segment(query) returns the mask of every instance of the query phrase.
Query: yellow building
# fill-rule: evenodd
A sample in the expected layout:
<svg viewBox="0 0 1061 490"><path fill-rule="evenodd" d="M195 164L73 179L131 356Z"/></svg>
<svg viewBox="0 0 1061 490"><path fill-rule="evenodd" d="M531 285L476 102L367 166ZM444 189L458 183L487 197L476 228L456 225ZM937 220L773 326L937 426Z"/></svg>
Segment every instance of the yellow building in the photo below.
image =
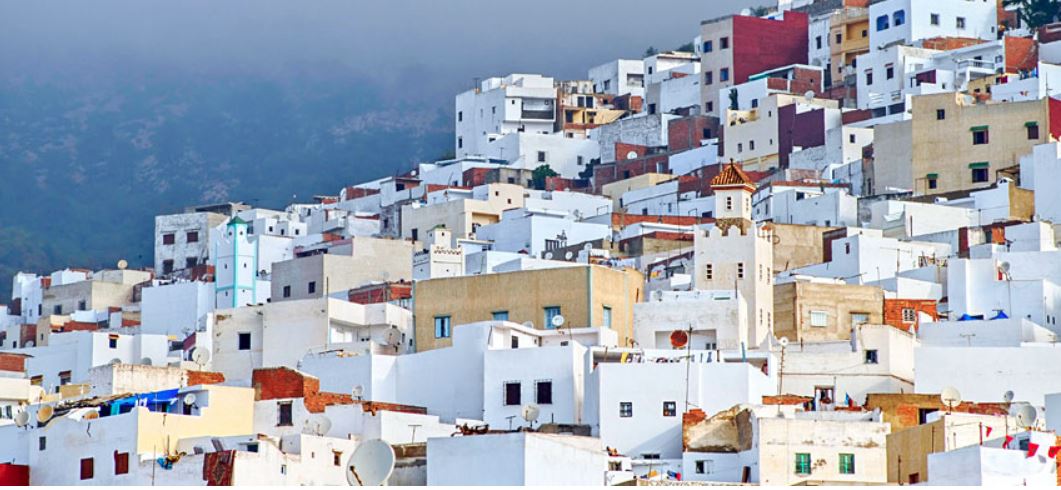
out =
<svg viewBox="0 0 1061 490"><path fill-rule="evenodd" d="M912 97L912 118L906 121L878 126L875 135L871 193L882 193L892 189L912 189L915 195L926 195L990 187L997 180L999 171L1019 164L1020 157L1031 152L1034 146L1050 141L1050 134L1061 122L1050 123L1050 98L1018 102L999 102L957 93L945 93Z"/></svg>
<svg viewBox="0 0 1061 490"><path fill-rule="evenodd" d="M844 71L845 67L854 65L855 57L869 52L869 30L868 9L861 7L847 7L834 13L830 19L830 52L832 81L834 85L840 85L844 80Z"/></svg>
<svg viewBox="0 0 1061 490"><path fill-rule="evenodd" d="M413 295L415 322L416 351L424 351L451 345L453 328L459 325L486 320L506 320L518 323L530 322L538 329L551 328L551 318L558 314L564 316L564 328L607 327L616 331L620 345L629 347L633 338L633 305L643 300L644 275L633 269L620 270L596 265L580 265L567 267L434 279L414 283Z"/></svg>

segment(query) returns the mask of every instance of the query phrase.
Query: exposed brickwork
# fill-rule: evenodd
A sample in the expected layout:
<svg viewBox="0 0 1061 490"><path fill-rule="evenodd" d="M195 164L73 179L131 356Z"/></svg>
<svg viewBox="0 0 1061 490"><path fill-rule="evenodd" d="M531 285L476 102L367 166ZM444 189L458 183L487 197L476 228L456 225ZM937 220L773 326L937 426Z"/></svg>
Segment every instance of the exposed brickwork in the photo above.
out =
<svg viewBox="0 0 1061 490"><path fill-rule="evenodd" d="M668 122L668 150L672 152L679 152L699 147L702 139L716 138L719 134L719 119L706 116L690 116L672 120Z"/></svg>
<svg viewBox="0 0 1061 490"><path fill-rule="evenodd" d="M412 298L412 284L407 282L391 282L387 283L373 284L349 290L347 299L351 302L361 304L368 304L383 303Z"/></svg>
<svg viewBox="0 0 1061 490"><path fill-rule="evenodd" d="M306 397L306 393L319 391L319 379L305 375L295 370L285 367L254 370L252 374L252 386L255 390L256 400L264 400L298 398Z"/></svg>
<svg viewBox="0 0 1061 490"><path fill-rule="evenodd" d="M763 405L805 405L813 401L813 398L805 396L787 394L771 396L763 396Z"/></svg>
<svg viewBox="0 0 1061 490"><path fill-rule="evenodd" d="M189 370L187 373L187 386L193 386L224 383L225 379L224 374L219 372L193 371Z"/></svg>
<svg viewBox="0 0 1061 490"><path fill-rule="evenodd" d="M922 48L946 51L963 48L969 46L981 44L986 42L978 38L950 37L936 37L922 40Z"/></svg>
<svg viewBox="0 0 1061 490"><path fill-rule="evenodd" d="M1039 58L1038 51L1038 43L1034 40L1030 38L1010 37L1005 37L1005 51L1006 73L1017 73L1034 70L1037 66Z"/></svg>
<svg viewBox="0 0 1061 490"><path fill-rule="evenodd" d="M739 15L732 18L733 42L733 83L738 84L746 82L750 76L768 70L794 64L806 64L808 53L808 15L788 10L781 21L756 17Z"/></svg>
<svg viewBox="0 0 1061 490"><path fill-rule="evenodd" d="M885 422L892 423L892 432L919 425L922 410L946 410L938 394L868 394L864 408L868 410L880 409ZM953 412L989 415L1008 415L1009 403L978 403L964 402L953 408Z"/></svg>
<svg viewBox="0 0 1061 490"><path fill-rule="evenodd" d="M7 353L0 352L0 371L15 372L25 372L25 362L26 356L21 354Z"/></svg>
<svg viewBox="0 0 1061 490"><path fill-rule="evenodd" d="M883 307L883 317L884 323L904 331L910 331L911 327L916 331L919 326L918 317L918 313L924 313L930 315L934 320L938 319L937 304L935 300L908 299L885 299ZM913 309L915 313L912 321L905 321L903 313L904 309Z"/></svg>
<svg viewBox="0 0 1061 490"><path fill-rule="evenodd" d="M687 450L689 446L689 437L688 430L689 428L701 423L707 419L706 413L700 409L691 409L691 410L682 414L683 434L683 450Z"/></svg>
<svg viewBox="0 0 1061 490"><path fill-rule="evenodd" d="M22 324L20 327L20 335L19 346L26 346L28 342L35 341L37 333L37 324Z"/></svg>

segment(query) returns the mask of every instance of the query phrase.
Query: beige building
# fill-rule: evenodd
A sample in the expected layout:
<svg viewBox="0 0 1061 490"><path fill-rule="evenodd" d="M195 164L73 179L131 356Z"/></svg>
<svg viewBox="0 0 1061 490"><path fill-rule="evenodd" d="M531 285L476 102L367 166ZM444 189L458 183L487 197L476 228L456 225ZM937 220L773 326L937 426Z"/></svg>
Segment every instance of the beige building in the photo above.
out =
<svg viewBox="0 0 1061 490"><path fill-rule="evenodd" d="M979 444L986 439L996 439L1005 435L1005 427L1017 427L1016 421L1003 416L962 413L941 414L936 420L894 432L887 436L887 458L888 483L911 484L928 481L930 476L928 472L928 454L950 451L959 448ZM991 436L986 436L986 427L992 427Z"/></svg>
<svg viewBox="0 0 1061 490"><path fill-rule="evenodd" d="M595 265L579 266L435 279L414 283L415 336L417 352L451 345L453 328L459 325L488 320L505 320L518 323L532 323L536 329L552 329L552 318L559 314L565 318L563 328L604 327L616 331L620 346L630 346L633 338L633 305L643 300L644 275L632 269L619 270Z"/></svg>
<svg viewBox="0 0 1061 490"><path fill-rule="evenodd" d="M371 282L411 280L414 245L411 241L365 237L352 237L332 247L325 253L305 256L274 263L271 276L271 302L299 299L318 298L336 292L352 289Z"/></svg>
<svg viewBox="0 0 1061 490"><path fill-rule="evenodd" d="M1030 153L1033 146L1048 142L1061 121L1050 121L1050 98L1015 103L985 100L959 93L945 93L912 97L911 120L877 126L874 138L874 158L869 186L869 194L878 194L902 190L912 190L915 195L936 194L989 187L996 182L1001 170L1018 165L1020 157Z"/></svg>
<svg viewBox="0 0 1061 490"><path fill-rule="evenodd" d="M465 195L449 200L427 204L417 203L403 206L401 212L401 237L415 241L422 240L431 229L441 226L451 231L454 242L450 246L456 246L456 240L472 239L480 226L496 223L501 220L502 211L524 207L525 190L522 186L511 184L490 184L485 187L485 195L475 197L467 191L463 191Z"/></svg>
<svg viewBox="0 0 1061 490"><path fill-rule="evenodd" d="M618 209L622 208L621 199L624 193L635 190L649 188L661 183L675 179L677 176L669 174L651 173L646 173L629 178L609 183L601 187L601 194L612 199L613 203L613 209Z"/></svg>
<svg viewBox="0 0 1061 490"><path fill-rule="evenodd" d="M883 324L883 291L879 287L834 283L798 281L774 286L774 294L775 336L786 337L791 341L821 341L850 339L851 326L861 324Z"/></svg>
<svg viewBox="0 0 1061 490"><path fill-rule="evenodd" d="M824 234L841 228L796 224L773 223L768 226L773 236L773 268L775 273L803 267L824 262Z"/></svg>
<svg viewBox="0 0 1061 490"><path fill-rule="evenodd" d="M68 315L77 311L98 310L106 310L111 307L120 307L133 303L133 296L135 285L149 281L153 275L149 272L134 270L104 270L93 273L90 279L48 287L43 290L41 309L41 315Z"/></svg>

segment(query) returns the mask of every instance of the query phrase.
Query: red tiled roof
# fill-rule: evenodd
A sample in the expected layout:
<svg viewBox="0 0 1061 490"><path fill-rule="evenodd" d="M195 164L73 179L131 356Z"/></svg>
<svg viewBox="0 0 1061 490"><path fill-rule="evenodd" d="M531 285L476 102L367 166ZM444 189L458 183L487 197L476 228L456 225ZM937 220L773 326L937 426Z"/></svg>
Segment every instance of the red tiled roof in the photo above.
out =
<svg viewBox="0 0 1061 490"><path fill-rule="evenodd" d="M736 163L730 163L724 165L719 174L714 177L711 181L711 187L718 187L741 186L746 186L754 189L754 182L749 175L742 170Z"/></svg>

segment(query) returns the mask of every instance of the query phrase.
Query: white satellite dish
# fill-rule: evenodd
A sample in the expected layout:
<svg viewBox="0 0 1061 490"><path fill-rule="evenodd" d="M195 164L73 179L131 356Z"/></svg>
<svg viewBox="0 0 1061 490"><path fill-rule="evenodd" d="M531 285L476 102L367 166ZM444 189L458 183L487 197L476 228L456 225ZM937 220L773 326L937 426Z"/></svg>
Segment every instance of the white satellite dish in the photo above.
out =
<svg viewBox="0 0 1061 490"><path fill-rule="evenodd" d="M1002 261L999 265L1000 271L1001 269L1004 273L1008 273L1010 270L1011 266L1010 262L1006 261Z"/></svg>
<svg viewBox="0 0 1061 490"><path fill-rule="evenodd" d="M638 156L636 151L629 151L626 156L628 160L629 159L636 159Z"/></svg>
<svg viewBox="0 0 1061 490"><path fill-rule="evenodd" d="M534 323L531 321L526 321L521 325L523 326L530 329L534 329Z"/></svg>
<svg viewBox="0 0 1061 490"><path fill-rule="evenodd" d="M942 403L947 407L949 411L958 406L962 401L960 393L956 388L948 386L941 391L940 398Z"/></svg>
<svg viewBox="0 0 1061 490"><path fill-rule="evenodd" d="M42 424L50 420L54 414L54 409L49 405L44 405L39 408L37 412L37 421Z"/></svg>
<svg viewBox="0 0 1061 490"><path fill-rule="evenodd" d="M100 416L98 411L93 410L88 412L84 414L83 419L86 420L94 420L99 418Z"/></svg>
<svg viewBox="0 0 1061 490"><path fill-rule="evenodd" d="M128 262L124 259L119 259L116 265L119 270L123 270L127 269L128 265Z"/></svg>
<svg viewBox="0 0 1061 490"><path fill-rule="evenodd" d="M1012 390L1008 390L1003 394L1003 398L1004 402L1009 403L1013 401L1015 395L1013 391Z"/></svg>
<svg viewBox="0 0 1061 490"><path fill-rule="evenodd" d="M304 427L304 432L322 436L328 433L332 426L331 419L323 415L315 415L306 420Z"/></svg>
<svg viewBox="0 0 1061 490"><path fill-rule="evenodd" d="M192 349L190 357L192 361L200 367L200 369L208 363L210 359L210 352L202 347L196 347Z"/></svg>
<svg viewBox="0 0 1061 490"><path fill-rule="evenodd" d="M153 360L149 357L145 357L141 359L141 363L142 365L151 366L153 365Z"/></svg>
<svg viewBox="0 0 1061 490"><path fill-rule="evenodd" d="M546 252L545 257L543 257L547 260L552 260L553 258L553 252Z"/></svg>
<svg viewBox="0 0 1061 490"><path fill-rule="evenodd" d="M751 16L752 14L752 10L748 8L745 8L740 11L740 15L743 16Z"/></svg>
<svg viewBox="0 0 1061 490"><path fill-rule="evenodd" d="M1037 418L1037 411L1035 407L1030 405L1024 405L1017 410L1015 417L1018 424L1023 427L1031 427L1035 425Z"/></svg>
<svg viewBox="0 0 1061 490"><path fill-rule="evenodd" d="M783 348L786 347L789 343L789 339L786 337L782 337L778 340L778 344Z"/></svg>
<svg viewBox="0 0 1061 490"><path fill-rule="evenodd" d="M108 363L112 365L117 365L122 364L122 360L119 358L114 358Z"/></svg>
<svg viewBox="0 0 1061 490"><path fill-rule="evenodd" d="M552 317L550 321L551 325L555 328L559 328L563 326L566 320L563 316L558 314Z"/></svg>
<svg viewBox="0 0 1061 490"><path fill-rule="evenodd" d="M815 97L815 93L811 90L807 90L809 91L805 92L804 97L807 102L812 102Z"/></svg>
<svg viewBox="0 0 1061 490"><path fill-rule="evenodd" d="M534 422L536 422L540 414L540 409L537 405L533 404L523 405L521 412L522 418L533 425Z"/></svg>
<svg viewBox="0 0 1061 490"><path fill-rule="evenodd" d="M573 252L569 251L568 250L565 254L565 259L567 260L571 260L573 256Z"/></svg>
<svg viewBox="0 0 1061 490"><path fill-rule="evenodd" d="M382 486L390 476L394 468L395 462L395 456L392 446L381 440L375 439L361 443L347 462L346 474L348 483L353 486Z"/></svg>
<svg viewBox="0 0 1061 490"><path fill-rule="evenodd" d="M184 405L189 406L193 405L197 400L196 394L192 393L188 393L183 397L183 401Z"/></svg>
<svg viewBox="0 0 1061 490"><path fill-rule="evenodd" d="M29 423L30 417L29 413L25 411L21 411L18 415L15 416L14 422L17 427L24 427Z"/></svg>
<svg viewBox="0 0 1061 490"><path fill-rule="evenodd" d="M360 401L363 396L364 391L364 387L361 385L357 385L353 387L352 392L352 397Z"/></svg>
<svg viewBox="0 0 1061 490"><path fill-rule="evenodd" d="M384 340L386 345L390 346L395 347L399 346L401 342L401 333L399 329L395 327L391 327L385 331L384 336Z"/></svg>

